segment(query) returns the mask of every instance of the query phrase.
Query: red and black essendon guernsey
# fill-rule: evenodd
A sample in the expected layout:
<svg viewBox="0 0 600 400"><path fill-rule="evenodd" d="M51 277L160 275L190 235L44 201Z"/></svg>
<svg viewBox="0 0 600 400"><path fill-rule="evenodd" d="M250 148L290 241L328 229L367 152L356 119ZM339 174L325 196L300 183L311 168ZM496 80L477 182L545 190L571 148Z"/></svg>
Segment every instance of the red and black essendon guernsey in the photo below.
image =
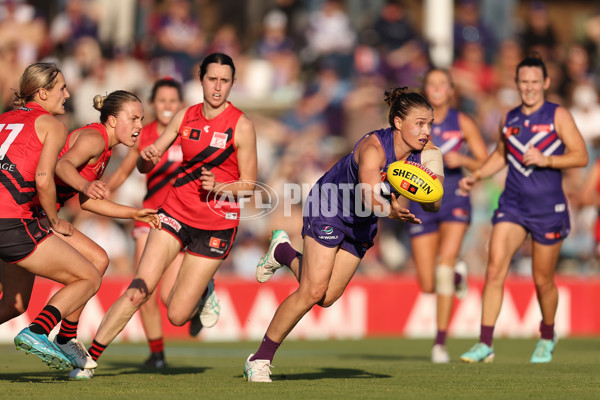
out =
<svg viewBox="0 0 600 400"><path fill-rule="evenodd" d="M201 188L200 180L202 166L214 173L216 182L225 183L239 180L239 173L237 157L237 150L234 145L234 138L235 128L239 119L243 113L238 109L228 102L228 106L223 112L213 119L206 119L202 113L203 103L188 107L179 129L183 156L183 160L180 171L162 207L170 214L181 222L199 229L212 230L230 229L239 226L239 203L222 198L216 198Z"/></svg>
<svg viewBox="0 0 600 400"><path fill-rule="evenodd" d="M37 103L31 102L24 107L4 113L0 117L0 205L0 218L32 218L31 203L36 194L35 173L43 145L39 139L35 130L35 121L42 115L50 114Z"/></svg>
<svg viewBox="0 0 600 400"><path fill-rule="evenodd" d="M147 192L143 202L143 206L149 208L157 208L162 204L179 172L179 168L183 159L181 147L181 138L178 136L174 143L172 144L156 165L150 172L146 174ZM156 139L160 136L157 129L158 123L155 121L144 127L140 133L140 143L139 147L140 151L156 141Z"/></svg>
<svg viewBox="0 0 600 400"><path fill-rule="evenodd" d="M109 146L109 138L105 126L100 123L91 123L70 133L66 143L59 155L59 158L63 156L70 148L69 143L71 136L75 132L86 129L94 129L101 133L105 142L105 147L103 152L95 163L82 165L77 169L81 176L90 182L101 178L112 154L112 150ZM78 191L62 181L57 177L55 177L57 194L57 199L60 206L64 205L66 201L78 193Z"/></svg>

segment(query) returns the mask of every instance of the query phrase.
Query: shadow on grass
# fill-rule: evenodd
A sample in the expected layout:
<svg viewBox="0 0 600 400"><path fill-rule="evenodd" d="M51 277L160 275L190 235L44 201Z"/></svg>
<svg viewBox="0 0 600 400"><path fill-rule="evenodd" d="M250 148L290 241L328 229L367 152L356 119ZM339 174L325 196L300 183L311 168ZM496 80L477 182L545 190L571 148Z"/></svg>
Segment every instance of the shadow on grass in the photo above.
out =
<svg viewBox="0 0 600 400"><path fill-rule="evenodd" d="M110 362L100 366L100 369L96 371L95 378L137 374L173 375L196 374L203 374L212 367L177 367L151 368L143 367L137 364L129 363L118 363ZM15 373L0 373L0 382L25 383L45 383L49 384L58 383L62 383L66 381L72 382L77 380L67 378L71 369L64 371L55 371L33 372L25 374L21 372Z"/></svg>
<svg viewBox="0 0 600 400"><path fill-rule="evenodd" d="M213 367L195 366L182 366L172 367L168 365L162 368L143 367L139 363L127 362L112 362L112 361L104 364L100 364L99 370L97 370L97 375L100 376L104 375L107 376L129 374L146 374L169 375L192 374L202 374ZM118 370L113 373L109 370Z"/></svg>
<svg viewBox="0 0 600 400"><path fill-rule="evenodd" d="M271 376L274 381L287 380L291 381L294 380L309 380L332 379L370 379L391 378L392 375L371 373L360 369L338 368L320 368L321 372L317 372L294 374L273 374ZM242 376L240 375L235 377L238 378Z"/></svg>
<svg viewBox="0 0 600 400"><path fill-rule="evenodd" d="M69 381L68 376L68 371L59 372L53 371L49 371L47 372L33 372L30 374L23 374L22 372L14 373L0 373L0 381L15 383L30 383L53 384L59 383L61 384L66 381Z"/></svg>
<svg viewBox="0 0 600 400"><path fill-rule="evenodd" d="M400 355L395 355L391 354L387 355L381 354L344 354L339 356L339 358L352 359L374 360L377 361L430 361L430 357L427 355L412 355L408 356Z"/></svg>

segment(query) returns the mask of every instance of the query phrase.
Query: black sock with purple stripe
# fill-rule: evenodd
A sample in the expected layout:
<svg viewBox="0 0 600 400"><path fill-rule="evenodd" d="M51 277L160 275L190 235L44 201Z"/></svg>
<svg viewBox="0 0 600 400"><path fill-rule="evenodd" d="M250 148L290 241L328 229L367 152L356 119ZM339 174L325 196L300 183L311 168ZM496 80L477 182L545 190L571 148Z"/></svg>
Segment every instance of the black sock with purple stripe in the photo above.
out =
<svg viewBox="0 0 600 400"><path fill-rule="evenodd" d="M41 334L48 335L57 324L61 321L62 317L60 311L55 307L51 305L46 305L39 315L32 322L29 327L30 331L36 334Z"/></svg>

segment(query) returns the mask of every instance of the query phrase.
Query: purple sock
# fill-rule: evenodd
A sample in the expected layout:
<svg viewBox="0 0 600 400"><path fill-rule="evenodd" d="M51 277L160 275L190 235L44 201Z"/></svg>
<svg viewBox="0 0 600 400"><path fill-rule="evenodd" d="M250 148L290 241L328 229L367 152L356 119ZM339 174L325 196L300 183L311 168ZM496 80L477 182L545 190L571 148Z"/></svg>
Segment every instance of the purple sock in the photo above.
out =
<svg viewBox="0 0 600 400"><path fill-rule="evenodd" d="M294 259L300 256L300 255L289 243L286 242L278 244L274 251L274 256L275 260L281 264L289 267Z"/></svg>
<svg viewBox="0 0 600 400"><path fill-rule="evenodd" d="M462 280L463 276L460 274L455 272L454 275L454 285L456 286L462 282Z"/></svg>
<svg viewBox="0 0 600 400"><path fill-rule="evenodd" d="M548 325L547 325L542 321L540 324L540 326L541 338L547 340L553 340L554 338L554 324Z"/></svg>
<svg viewBox="0 0 600 400"><path fill-rule="evenodd" d="M438 330L437 333L436 339L434 344L437 345L445 345L446 337L446 331Z"/></svg>
<svg viewBox="0 0 600 400"><path fill-rule="evenodd" d="M250 362L258 359L260 360L268 360L272 362L274 355L281 343L274 342L265 335L261 344L259 348L255 354L250 358Z"/></svg>
<svg viewBox="0 0 600 400"><path fill-rule="evenodd" d="M494 326L487 326L481 325L480 342L492 347L492 343L493 337Z"/></svg>

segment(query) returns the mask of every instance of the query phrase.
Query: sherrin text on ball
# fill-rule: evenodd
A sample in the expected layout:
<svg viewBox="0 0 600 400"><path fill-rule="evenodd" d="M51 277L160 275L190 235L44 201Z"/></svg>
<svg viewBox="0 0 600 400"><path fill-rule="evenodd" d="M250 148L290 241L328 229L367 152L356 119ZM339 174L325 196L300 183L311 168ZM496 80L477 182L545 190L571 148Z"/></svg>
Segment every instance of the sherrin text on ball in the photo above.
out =
<svg viewBox="0 0 600 400"><path fill-rule="evenodd" d="M409 161L397 161L390 164L387 171L387 180L400 194L409 199L421 203L430 203L435 202L442 198L444 192L442 184L438 178L432 171L421 164Z"/></svg>

